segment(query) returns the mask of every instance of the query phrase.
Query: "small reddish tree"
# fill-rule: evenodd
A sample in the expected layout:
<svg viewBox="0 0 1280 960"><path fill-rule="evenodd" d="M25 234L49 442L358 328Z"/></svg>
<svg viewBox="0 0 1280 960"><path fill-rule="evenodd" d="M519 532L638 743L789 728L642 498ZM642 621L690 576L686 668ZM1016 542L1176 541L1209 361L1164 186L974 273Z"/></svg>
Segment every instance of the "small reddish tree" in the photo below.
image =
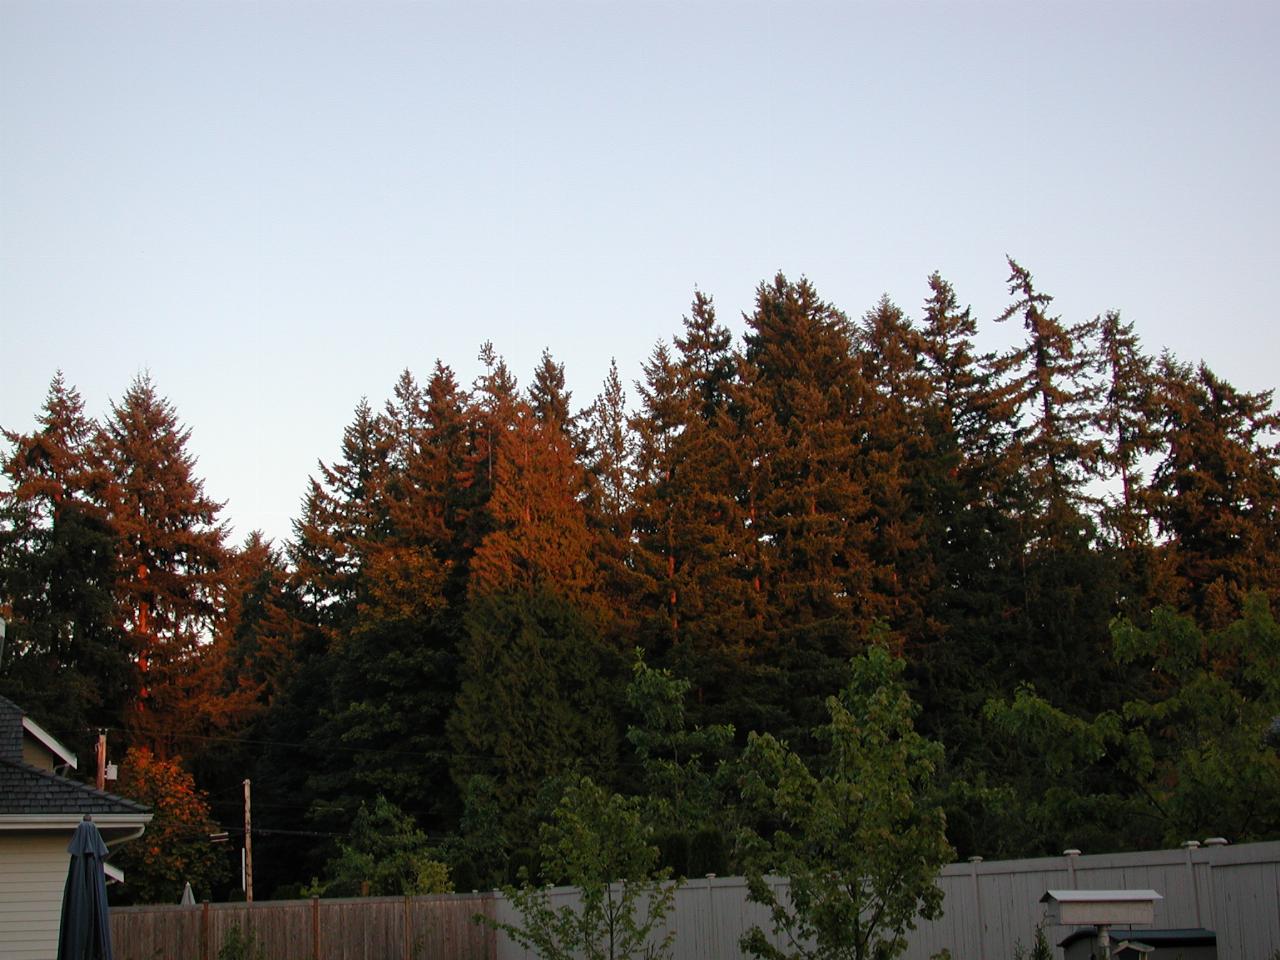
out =
<svg viewBox="0 0 1280 960"><path fill-rule="evenodd" d="M186 882L190 882L198 898L209 898L215 885L226 881L229 872L224 855L209 840L218 827L211 817L206 795L195 787L195 783L178 758L162 759L145 747L132 747L124 757L119 793L152 808L153 819L142 837L122 847L114 860L126 873L125 898L134 903L178 903Z"/></svg>

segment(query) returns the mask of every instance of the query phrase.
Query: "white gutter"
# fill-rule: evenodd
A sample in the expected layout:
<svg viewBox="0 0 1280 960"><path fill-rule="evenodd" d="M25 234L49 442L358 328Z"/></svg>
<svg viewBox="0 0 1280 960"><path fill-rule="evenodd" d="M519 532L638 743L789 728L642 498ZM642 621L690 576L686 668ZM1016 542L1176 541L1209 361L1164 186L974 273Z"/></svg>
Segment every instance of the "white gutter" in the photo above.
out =
<svg viewBox="0 0 1280 960"><path fill-rule="evenodd" d="M55 813L53 814L0 814L0 830L47 830L74 829L84 818L83 813ZM147 824L154 818L152 813L124 814L101 814L95 813L91 815L93 823L101 829L126 829L134 831L127 839L131 839L142 834Z"/></svg>

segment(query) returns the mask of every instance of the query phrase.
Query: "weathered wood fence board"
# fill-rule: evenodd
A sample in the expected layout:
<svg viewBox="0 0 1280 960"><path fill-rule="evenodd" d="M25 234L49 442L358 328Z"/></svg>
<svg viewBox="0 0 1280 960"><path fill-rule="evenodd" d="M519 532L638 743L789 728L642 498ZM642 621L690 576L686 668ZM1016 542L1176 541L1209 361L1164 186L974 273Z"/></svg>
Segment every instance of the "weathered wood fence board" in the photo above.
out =
<svg viewBox="0 0 1280 960"><path fill-rule="evenodd" d="M1219 960L1268 960L1280 947L1280 842L1131 853L953 864L942 870L938 881L945 895L944 915L936 921L920 921L906 954L907 960L926 960L945 947L956 960L1009 960L1019 942L1028 948L1045 911L1039 899L1047 889L1153 888L1163 895L1156 908L1156 926L1205 927L1217 931ZM535 960L504 935L471 920L478 913L507 923L519 920L511 904L502 895L488 893L431 897L398 897L118 908L110 913L117 960L213 960L233 928L253 932L269 960ZM694 879L678 890L668 928L676 930L673 960L737 960L740 936L754 924L770 932L768 912L749 901L742 877ZM567 887L552 890L555 904L573 903L578 893ZM1054 945L1071 931L1067 927L1046 927L1046 934Z"/></svg>
<svg viewBox="0 0 1280 960"><path fill-rule="evenodd" d="M116 960L215 960L234 929L251 935L269 960L490 960L495 954L493 932L472 921L477 913L493 916L494 898L490 894L475 896L404 897L284 901L119 908L110 911Z"/></svg>

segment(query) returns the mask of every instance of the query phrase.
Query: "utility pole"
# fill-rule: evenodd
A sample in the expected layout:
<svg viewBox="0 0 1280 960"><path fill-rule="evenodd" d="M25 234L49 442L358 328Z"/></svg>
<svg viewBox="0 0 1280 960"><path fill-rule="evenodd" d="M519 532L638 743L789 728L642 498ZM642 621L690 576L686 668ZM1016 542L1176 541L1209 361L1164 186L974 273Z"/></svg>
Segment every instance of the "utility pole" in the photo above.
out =
<svg viewBox="0 0 1280 960"><path fill-rule="evenodd" d="M248 778L243 781L244 791L244 887L246 902L253 903L253 875L251 829L251 782Z"/></svg>
<svg viewBox="0 0 1280 960"><path fill-rule="evenodd" d="M105 788L105 772L107 751L106 746L106 731L100 729L98 735L96 747L96 789L102 792Z"/></svg>

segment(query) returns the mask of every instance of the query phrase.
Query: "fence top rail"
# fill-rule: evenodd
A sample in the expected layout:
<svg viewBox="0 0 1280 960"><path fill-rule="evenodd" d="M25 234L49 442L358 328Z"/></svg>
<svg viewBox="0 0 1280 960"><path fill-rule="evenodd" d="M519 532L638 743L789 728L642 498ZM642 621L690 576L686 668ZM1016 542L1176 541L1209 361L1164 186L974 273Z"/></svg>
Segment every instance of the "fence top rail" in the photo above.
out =
<svg viewBox="0 0 1280 960"><path fill-rule="evenodd" d="M137 905L110 907L111 914L198 913L205 904L213 911L252 910L311 910L313 897L284 900L269 900L213 902L205 901L194 905L166 904ZM413 906L431 903L460 904L491 901L494 897L492 893L441 894L414 896L358 897L340 898L315 898L320 907L345 905L354 903L367 904L389 904L402 905L407 898Z"/></svg>
<svg viewBox="0 0 1280 960"><path fill-rule="evenodd" d="M941 877L965 877L975 872L983 876L1021 873L1066 871L1071 858L1065 855L1047 857L953 863L940 870ZM1074 855L1076 873L1130 867L1145 867L1184 863L1187 856L1187 849L1156 850ZM1192 852L1194 862L1211 862L1216 865L1239 863L1280 862L1280 841L1263 842L1194 848Z"/></svg>

